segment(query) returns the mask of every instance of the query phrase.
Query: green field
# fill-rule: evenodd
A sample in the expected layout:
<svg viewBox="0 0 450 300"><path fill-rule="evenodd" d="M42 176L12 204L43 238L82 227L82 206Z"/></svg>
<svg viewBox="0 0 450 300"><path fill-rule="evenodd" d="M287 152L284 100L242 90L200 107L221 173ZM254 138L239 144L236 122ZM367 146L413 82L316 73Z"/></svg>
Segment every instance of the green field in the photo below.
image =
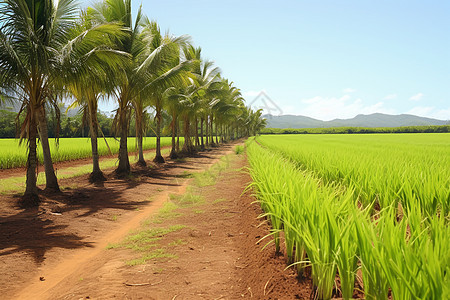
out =
<svg viewBox="0 0 450 300"><path fill-rule="evenodd" d="M56 141L54 139L50 139L51 152L53 162L58 162L92 157L90 139L88 138L59 138L59 146L56 145ZM22 167L26 165L27 155L27 146L25 141L21 146L17 139L0 139L0 169L5 169L17 167ZM148 137L144 139L143 146L144 150L154 149L156 146L156 137ZM112 153L114 154L118 153L119 147L119 141L113 138L106 138ZM104 140L105 139L98 139L99 155L108 155L109 151ZM128 137L128 151L136 151L136 138ZM161 144L162 147L171 145L171 137L161 137ZM42 149L40 145L38 145L38 157L41 164L43 163ZM184 141L181 137L180 142Z"/></svg>
<svg viewBox="0 0 450 300"><path fill-rule="evenodd" d="M311 265L313 283L320 299L329 299L338 273L341 290L346 300L352 298L357 271L361 268L365 299L388 299L389 289L395 299L448 299L450 283L450 242L449 217L450 189L450 134L374 134L370 135L294 135L262 136L248 142L247 147L254 187L261 205L272 224L274 241L278 249L284 247L290 263L294 263L300 275L306 265Z"/></svg>

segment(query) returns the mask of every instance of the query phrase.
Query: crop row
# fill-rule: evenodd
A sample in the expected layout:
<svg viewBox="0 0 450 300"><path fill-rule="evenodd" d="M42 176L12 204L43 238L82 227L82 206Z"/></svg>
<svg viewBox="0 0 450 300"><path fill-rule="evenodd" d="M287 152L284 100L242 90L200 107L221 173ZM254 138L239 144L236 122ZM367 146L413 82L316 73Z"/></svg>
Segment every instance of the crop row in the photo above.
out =
<svg viewBox="0 0 450 300"><path fill-rule="evenodd" d="M84 158L88 158L92 156L92 150L89 138L59 138L59 145L57 145L56 141L50 141L50 145L53 162L57 162L73 160ZM26 141L21 146L18 139L0 139L0 169L5 169L25 166L27 161L27 152ZM119 149L119 141L113 138L106 138L108 145L106 143L104 139L98 139L98 147L99 155L108 155L110 150L112 154L117 154ZM145 138L143 142L143 150L156 149L156 138ZM135 138L128 138L128 151L136 151L136 142ZM171 144L171 137L161 137L161 146L167 146ZM43 162L42 148L38 144L38 158L41 165Z"/></svg>
<svg viewBox="0 0 450 300"><path fill-rule="evenodd" d="M250 140L247 144L247 150L254 190L263 209L273 228L272 234L276 247L276 251L286 250L288 263L296 268L300 277L309 266L317 299L331 299L335 286L345 300L353 298L355 290L355 281L362 281L359 285L363 289L366 299L387 299L390 291L394 299L444 299L449 297L450 263L450 230L448 226L448 216L436 214L423 217L420 205L408 205L399 216L398 207L392 202L374 213L370 206L363 208L359 205L359 192L351 185L343 185L341 181L324 180L318 173L294 163L280 152L265 148ZM289 143L279 138L280 144L285 145Z"/></svg>
<svg viewBox="0 0 450 300"><path fill-rule="evenodd" d="M450 134L393 134L391 135L356 135L286 136L265 136L257 139L261 144L283 155L293 162L300 168L313 171L327 182L338 182L354 188L362 204L369 205L376 203L382 208L398 202L404 207L412 206L420 206L424 213L433 214L440 210L445 216L449 213L450 204Z"/></svg>

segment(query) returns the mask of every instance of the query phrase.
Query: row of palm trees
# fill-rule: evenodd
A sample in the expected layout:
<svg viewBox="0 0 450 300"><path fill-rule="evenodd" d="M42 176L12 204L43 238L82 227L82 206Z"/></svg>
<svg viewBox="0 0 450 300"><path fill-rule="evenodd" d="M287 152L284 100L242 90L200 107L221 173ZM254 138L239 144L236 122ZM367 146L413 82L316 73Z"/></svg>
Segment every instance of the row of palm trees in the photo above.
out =
<svg viewBox="0 0 450 300"><path fill-rule="evenodd" d="M157 144L155 162L164 162L161 152L160 139L164 115L171 117L172 148L170 157L177 157L180 153L189 154L224 141L255 134L266 125L259 111L254 111L246 107L240 91L229 81L221 77L219 69L212 62L202 58L201 49L192 46L188 36L175 37L167 33L163 35L157 23L149 20L139 9L134 20L131 13L131 0L106 0L98 2L84 11L80 10L73 0L13 0L2 0L0 4L0 101L12 100L22 104L19 114L25 115L24 121L20 126L20 138L28 143L27 175L23 205L30 206L40 203L36 183L37 154L36 150L38 138L42 144L46 179L46 189L59 191L59 186L53 167L47 133L47 112L53 108L59 115L58 104L62 99L74 99L72 106L78 106L83 112L90 129L93 163L92 181L103 180L103 173L100 169L97 142L99 127L97 119L98 104L101 99L111 99L117 103L113 127L115 134L120 137L117 174L128 174L130 170L127 143L130 121L134 116L139 157L138 164L145 165L142 146L142 141L148 126L148 109L153 109L156 123L155 129ZM179 148L179 135L184 137L183 149Z"/></svg>

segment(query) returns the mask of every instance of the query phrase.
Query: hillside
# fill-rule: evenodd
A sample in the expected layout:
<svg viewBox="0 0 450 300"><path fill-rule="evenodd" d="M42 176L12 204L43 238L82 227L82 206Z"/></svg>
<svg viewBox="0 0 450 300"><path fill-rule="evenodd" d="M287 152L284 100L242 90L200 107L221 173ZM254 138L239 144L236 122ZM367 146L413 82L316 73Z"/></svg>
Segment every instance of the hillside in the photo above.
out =
<svg viewBox="0 0 450 300"><path fill-rule="evenodd" d="M412 126L443 125L449 124L450 121L439 120L430 118L421 117L413 115L404 114L398 115L391 115L379 113L373 113L375 114L365 115L360 114L353 118L349 119L336 119L329 121L323 121L305 116L289 115L274 116L270 115L263 116L267 119L267 128L315 128L338 127L389 127Z"/></svg>

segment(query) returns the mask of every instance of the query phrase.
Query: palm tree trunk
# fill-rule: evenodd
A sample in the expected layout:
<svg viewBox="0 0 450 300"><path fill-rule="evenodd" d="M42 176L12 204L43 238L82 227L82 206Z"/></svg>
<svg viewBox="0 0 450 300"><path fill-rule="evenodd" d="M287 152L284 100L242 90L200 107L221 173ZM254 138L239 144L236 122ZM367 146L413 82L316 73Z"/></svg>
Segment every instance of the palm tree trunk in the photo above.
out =
<svg viewBox="0 0 450 300"><path fill-rule="evenodd" d="M176 150L176 125L177 119L176 112L175 109L172 113L172 121L171 125L172 129L172 139L171 143L172 145L170 154L170 158L172 159L176 159L178 156Z"/></svg>
<svg viewBox="0 0 450 300"><path fill-rule="evenodd" d="M205 149L204 138L203 128L204 118L202 117L200 121L200 127L201 143L201 149L203 150Z"/></svg>
<svg viewBox="0 0 450 300"><path fill-rule="evenodd" d="M56 191L60 191L60 190L53 166L50 150L48 135L47 121L45 115L45 111L42 105L38 111L37 111L39 123L39 131L42 148L43 152L44 164L46 180L46 190Z"/></svg>
<svg viewBox="0 0 450 300"><path fill-rule="evenodd" d="M185 114L184 119L184 142L183 149L182 151L187 154L191 154L192 150L191 148L190 131L190 123L188 114Z"/></svg>
<svg viewBox="0 0 450 300"><path fill-rule="evenodd" d="M208 118L210 117L206 116L205 121L205 130L206 128L205 136L205 140L206 148L209 144L209 129Z"/></svg>
<svg viewBox="0 0 450 300"><path fill-rule="evenodd" d="M195 126L194 128L195 132L194 130L195 136L195 147L198 148L200 144L198 132L198 119L199 118L195 117Z"/></svg>
<svg viewBox="0 0 450 300"><path fill-rule="evenodd" d="M138 160L137 164L142 166L146 166L146 164L143 153L143 112L141 108L137 106L135 108L135 117L136 125L135 123L136 131L136 135L138 146Z"/></svg>
<svg viewBox="0 0 450 300"><path fill-rule="evenodd" d="M139 153L138 156L138 160L137 164L141 165L142 166L146 166L146 162L144 158L143 149L143 135L141 132L138 137L138 149Z"/></svg>
<svg viewBox="0 0 450 300"><path fill-rule="evenodd" d="M218 131L219 127L216 119L215 134L216 143L217 145L219 144L218 139Z"/></svg>
<svg viewBox="0 0 450 300"><path fill-rule="evenodd" d="M120 138L119 157L118 155L119 162L118 166L115 172L120 175L126 175L130 173L130 166L128 154L127 144L128 126L127 113L125 108L122 108L120 112L119 120L120 124Z"/></svg>
<svg viewBox="0 0 450 300"><path fill-rule="evenodd" d="M31 116L29 127L28 148L27 170L26 177L26 189L23 197L20 201L20 205L23 207L31 207L38 206L40 201L37 191L37 185L36 187L37 178L36 174L37 162L37 146L36 142L37 134L37 127L34 116Z"/></svg>
<svg viewBox="0 0 450 300"><path fill-rule="evenodd" d="M224 125L224 141L227 142L229 141L228 130L228 125Z"/></svg>
<svg viewBox="0 0 450 300"><path fill-rule="evenodd" d="M180 133L179 122L177 121L175 125L176 131L177 140L176 143L176 152L179 153L180 151L180 143L179 139L180 137Z"/></svg>
<svg viewBox="0 0 450 300"><path fill-rule="evenodd" d="M157 163L164 163L165 161L161 154L161 143L160 139L161 123L162 119L161 114L161 109L158 105L156 108L156 124L156 155L153 161Z"/></svg>
<svg viewBox="0 0 450 300"><path fill-rule="evenodd" d="M93 170L89 177L89 182L97 182L106 180L101 170L99 165L98 142L98 128L97 111L97 107L96 103L89 102L88 106L89 120L90 131L91 143L92 154L93 166Z"/></svg>
<svg viewBox="0 0 450 300"><path fill-rule="evenodd" d="M98 143L98 134L95 129L95 127L91 125L90 127L91 133L91 146L92 152L93 166L93 170L89 177L90 181L93 182L100 181L105 179L99 165Z"/></svg>
<svg viewBox="0 0 450 300"><path fill-rule="evenodd" d="M213 124L213 121L214 119L212 114L210 117L210 136L211 146L214 146L215 145L214 142Z"/></svg>

